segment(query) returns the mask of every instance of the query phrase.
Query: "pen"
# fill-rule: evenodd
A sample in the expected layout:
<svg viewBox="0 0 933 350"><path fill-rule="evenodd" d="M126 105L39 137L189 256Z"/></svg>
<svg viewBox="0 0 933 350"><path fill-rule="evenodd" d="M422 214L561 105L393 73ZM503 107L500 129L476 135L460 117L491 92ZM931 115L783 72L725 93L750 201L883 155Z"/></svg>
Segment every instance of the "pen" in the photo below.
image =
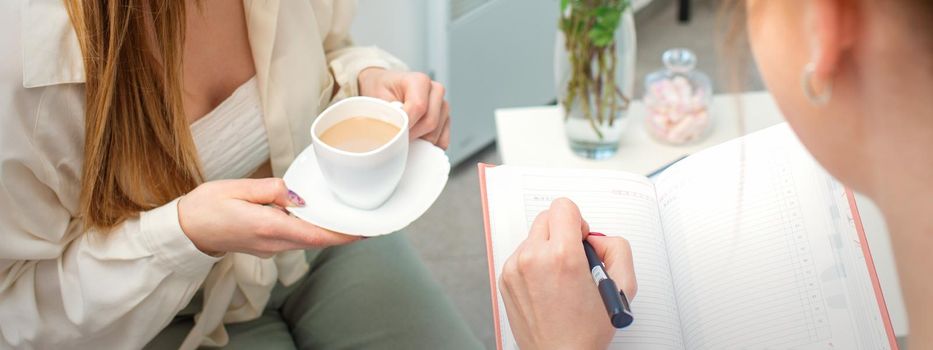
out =
<svg viewBox="0 0 933 350"><path fill-rule="evenodd" d="M613 280L608 277L603 263L599 258L591 244L585 240L583 242L584 249L593 279L597 286L604 304L608 313L611 323L615 328L620 329L626 327L632 323L634 319L629 304L625 295L617 286Z"/></svg>

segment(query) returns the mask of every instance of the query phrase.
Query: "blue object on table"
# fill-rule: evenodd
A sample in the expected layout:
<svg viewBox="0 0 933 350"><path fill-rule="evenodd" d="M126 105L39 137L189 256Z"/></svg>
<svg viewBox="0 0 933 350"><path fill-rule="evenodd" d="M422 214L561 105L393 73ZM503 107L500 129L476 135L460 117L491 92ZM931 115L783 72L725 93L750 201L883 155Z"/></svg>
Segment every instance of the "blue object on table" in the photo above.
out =
<svg viewBox="0 0 933 350"><path fill-rule="evenodd" d="M685 155L671 162L666 164L647 175L648 178L652 178L658 175L671 166L684 159L689 155Z"/></svg>

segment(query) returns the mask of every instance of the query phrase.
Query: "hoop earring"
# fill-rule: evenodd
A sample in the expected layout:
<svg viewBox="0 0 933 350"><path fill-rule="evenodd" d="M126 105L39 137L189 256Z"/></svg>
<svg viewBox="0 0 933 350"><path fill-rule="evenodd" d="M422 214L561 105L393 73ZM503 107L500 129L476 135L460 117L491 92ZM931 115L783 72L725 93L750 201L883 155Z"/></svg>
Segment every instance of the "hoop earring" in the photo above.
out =
<svg viewBox="0 0 933 350"><path fill-rule="evenodd" d="M833 87L831 82L827 82L826 87L822 93L817 93L814 88L812 82L812 78L815 71L815 65L811 62L805 66L802 77L802 86L804 94L813 105L818 106L822 106L827 104L831 98L832 94L832 89Z"/></svg>

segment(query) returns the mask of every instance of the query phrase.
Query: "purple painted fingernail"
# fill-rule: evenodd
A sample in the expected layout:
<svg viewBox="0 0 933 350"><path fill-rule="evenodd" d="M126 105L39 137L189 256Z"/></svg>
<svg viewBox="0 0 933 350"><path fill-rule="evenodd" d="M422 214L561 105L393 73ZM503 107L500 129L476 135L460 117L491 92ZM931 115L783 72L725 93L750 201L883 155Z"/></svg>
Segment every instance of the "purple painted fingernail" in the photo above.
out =
<svg viewBox="0 0 933 350"><path fill-rule="evenodd" d="M288 190L288 195L289 199L294 205L298 207L302 207L306 204L305 202L298 194L291 190Z"/></svg>

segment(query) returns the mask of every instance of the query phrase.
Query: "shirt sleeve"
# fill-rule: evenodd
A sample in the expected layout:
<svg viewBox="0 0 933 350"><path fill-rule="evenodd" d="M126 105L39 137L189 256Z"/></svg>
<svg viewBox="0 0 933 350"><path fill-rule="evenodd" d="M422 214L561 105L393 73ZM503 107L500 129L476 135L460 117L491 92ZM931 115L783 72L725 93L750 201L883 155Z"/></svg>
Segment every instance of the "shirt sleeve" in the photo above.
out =
<svg viewBox="0 0 933 350"><path fill-rule="evenodd" d="M314 8L316 13L324 12L331 12L330 16L318 17L328 19L321 21L324 36L323 41L328 64L338 88L333 99L359 95L358 74L365 68L376 67L393 70L408 70L407 66L400 60L389 53L375 46L354 46L350 37L349 30L355 14L356 0L316 0Z"/></svg>
<svg viewBox="0 0 933 350"><path fill-rule="evenodd" d="M158 333L190 300L217 259L199 251L183 232L178 221L177 200L132 218L110 231L83 231L82 225L60 201L58 190L72 185L62 183L53 164L33 148L24 133L5 129L0 132L0 235L0 312L0 348L58 348L77 345L82 348L140 348Z"/></svg>

